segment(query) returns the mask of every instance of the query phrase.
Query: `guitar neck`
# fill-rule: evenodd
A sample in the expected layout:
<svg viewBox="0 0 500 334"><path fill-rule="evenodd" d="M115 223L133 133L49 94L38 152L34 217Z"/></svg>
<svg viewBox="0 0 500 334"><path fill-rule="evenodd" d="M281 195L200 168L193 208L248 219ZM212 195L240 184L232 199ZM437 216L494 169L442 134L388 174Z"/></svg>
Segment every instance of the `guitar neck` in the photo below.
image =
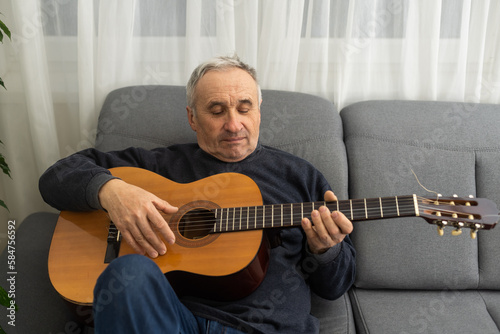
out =
<svg viewBox="0 0 500 334"><path fill-rule="evenodd" d="M309 217L311 212L321 206L326 206L331 211L339 211L352 221L359 221L375 219L418 216L418 206L415 195L410 195L406 196L402 196L356 199L327 202L313 202L286 204L277 204L260 206L238 207L215 209L214 212L215 216L214 233L261 229L268 228L300 226L301 222L304 217Z"/></svg>

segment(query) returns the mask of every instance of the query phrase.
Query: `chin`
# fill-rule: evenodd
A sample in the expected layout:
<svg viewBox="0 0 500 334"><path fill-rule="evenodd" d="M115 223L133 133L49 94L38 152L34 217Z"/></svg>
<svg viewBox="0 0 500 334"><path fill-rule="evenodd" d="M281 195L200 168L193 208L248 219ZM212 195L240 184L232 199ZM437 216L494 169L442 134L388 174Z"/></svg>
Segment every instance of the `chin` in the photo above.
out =
<svg viewBox="0 0 500 334"><path fill-rule="evenodd" d="M238 162L245 159L251 152L243 152L245 153L239 152L230 152L232 153L223 154L219 155L218 158L223 161L228 162Z"/></svg>

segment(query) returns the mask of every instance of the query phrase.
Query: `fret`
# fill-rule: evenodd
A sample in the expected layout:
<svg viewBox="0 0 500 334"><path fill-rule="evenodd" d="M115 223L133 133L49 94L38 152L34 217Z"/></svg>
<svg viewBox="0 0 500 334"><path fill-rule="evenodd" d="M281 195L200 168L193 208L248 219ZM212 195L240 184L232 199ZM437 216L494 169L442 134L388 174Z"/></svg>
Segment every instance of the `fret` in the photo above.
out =
<svg viewBox="0 0 500 334"><path fill-rule="evenodd" d="M274 205L271 205L271 227L274 227Z"/></svg>
<svg viewBox="0 0 500 334"><path fill-rule="evenodd" d="M263 210L262 217L262 227L265 227L265 211L266 207L264 206L262 206L262 212Z"/></svg>
<svg viewBox="0 0 500 334"><path fill-rule="evenodd" d="M246 224L247 230L249 229L249 225L250 211L250 207L247 207L247 217Z"/></svg>
<svg viewBox="0 0 500 334"><path fill-rule="evenodd" d="M398 201L398 197L396 196L395 197L396 203L397 215L399 218L400 214L400 213Z"/></svg>
<svg viewBox="0 0 500 334"><path fill-rule="evenodd" d="M352 200L349 200L350 210L351 220L355 219L354 218L353 213Z"/></svg>
<svg viewBox="0 0 500 334"><path fill-rule="evenodd" d="M281 227L283 227L283 222L284 218L283 214L284 216L283 204L280 205L281 209Z"/></svg>
<svg viewBox="0 0 500 334"><path fill-rule="evenodd" d="M304 216L303 214L304 210L304 203L301 203L301 209L300 220L302 220Z"/></svg>
<svg viewBox="0 0 500 334"><path fill-rule="evenodd" d="M240 220L240 226L239 230L241 231L241 217L243 214L243 207L240 207L240 217L239 222Z"/></svg>
<svg viewBox="0 0 500 334"><path fill-rule="evenodd" d="M365 218L368 219L367 205L367 201L365 197L364 200L365 214Z"/></svg>
<svg viewBox="0 0 500 334"><path fill-rule="evenodd" d="M293 204L290 204L290 226L293 226L294 224L293 217L294 219L293 210Z"/></svg>
<svg viewBox="0 0 500 334"><path fill-rule="evenodd" d="M220 212L217 224L219 225L218 230L218 232L222 232L223 216L223 207L222 209L221 207Z"/></svg>
<svg viewBox="0 0 500 334"><path fill-rule="evenodd" d="M257 229L257 206L255 206L254 219L254 229Z"/></svg>
<svg viewBox="0 0 500 334"><path fill-rule="evenodd" d="M236 208L233 208L232 213L233 214L232 221L232 229L234 232L235 228L235 218Z"/></svg>
<svg viewBox="0 0 500 334"><path fill-rule="evenodd" d="M380 217L382 218L384 217L383 212L382 201L381 197L379 197L380 213Z"/></svg>
<svg viewBox="0 0 500 334"><path fill-rule="evenodd" d="M214 232L217 232L217 228L218 214L218 209L214 209L214 215L215 221L214 228Z"/></svg>
<svg viewBox="0 0 500 334"><path fill-rule="evenodd" d="M224 213L225 211L224 207L222 210L221 208L221 215L220 230L221 232L224 231L224 227L225 215Z"/></svg>

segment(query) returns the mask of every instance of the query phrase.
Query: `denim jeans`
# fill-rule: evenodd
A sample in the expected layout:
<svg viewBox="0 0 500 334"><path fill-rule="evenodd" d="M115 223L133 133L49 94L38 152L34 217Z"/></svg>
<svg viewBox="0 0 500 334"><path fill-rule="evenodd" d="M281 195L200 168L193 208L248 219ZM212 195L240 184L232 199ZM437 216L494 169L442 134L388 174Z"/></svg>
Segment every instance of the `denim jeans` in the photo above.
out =
<svg viewBox="0 0 500 334"><path fill-rule="evenodd" d="M96 334L107 333L135 333L146 334L175 333L190 334L199 333L236 334L243 333L233 328L225 326L215 321L209 320L196 316L181 303L165 276L153 261L143 255L126 255L113 260L99 278L94 289L94 318L95 330Z"/></svg>

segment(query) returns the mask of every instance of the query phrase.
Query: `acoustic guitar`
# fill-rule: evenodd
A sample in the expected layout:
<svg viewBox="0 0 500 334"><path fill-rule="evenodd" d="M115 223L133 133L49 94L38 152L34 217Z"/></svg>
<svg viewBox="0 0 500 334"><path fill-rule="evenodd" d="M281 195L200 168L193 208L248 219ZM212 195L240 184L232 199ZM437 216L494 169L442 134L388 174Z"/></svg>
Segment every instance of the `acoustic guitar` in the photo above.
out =
<svg viewBox="0 0 500 334"><path fill-rule="evenodd" d="M217 300L233 300L244 297L256 289L265 276L270 251L263 235L263 229L301 226L302 218L310 215L311 211L325 204L331 210L340 210L352 221L415 216L425 218L429 223L437 225L440 235L446 226L454 227L452 234L459 234L462 228L469 228L473 238L479 229L491 229L496 225L499 212L495 203L484 198L423 198L416 195L304 203L262 205L262 198L258 186L249 177L235 173L225 173L216 175L188 184L176 183L150 171L131 167L111 168L111 173L129 183L142 187L179 208L177 213L163 216L177 237L174 245L167 245L167 253L154 260L167 277L177 293L182 296L187 294ZM63 298L76 305L91 305L93 300L93 288L98 277L115 257L135 253L126 242L121 243L120 233L104 211L80 212L63 211L60 215L54 233L50 249L48 264L49 276L54 287Z"/></svg>

